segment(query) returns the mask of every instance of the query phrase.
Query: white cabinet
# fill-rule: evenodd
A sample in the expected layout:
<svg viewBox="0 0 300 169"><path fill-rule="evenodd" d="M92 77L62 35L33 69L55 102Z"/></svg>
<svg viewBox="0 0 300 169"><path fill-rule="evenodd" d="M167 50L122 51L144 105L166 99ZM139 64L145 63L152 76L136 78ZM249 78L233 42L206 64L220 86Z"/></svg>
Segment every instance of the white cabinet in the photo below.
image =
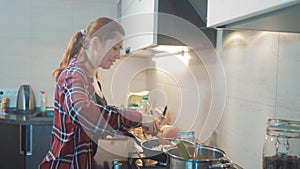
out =
<svg viewBox="0 0 300 169"><path fill-rule="evenodd" d="M119 3L121 12L121 16L120 20L125 30L125 37L124 48L127 53L141 49L149 46L156 43L156 38L152 35L157 29L157 19L154 13L157 9L156 4L157 6L157 0L120 0Z"/></svg>
<svg viewBox="0 0 300 169"><path fill-rule="evenodd" d="M207 26L210 27L216 27L220 26L245 19L262 14L275 10L289 6L294 4L299 3L299 0L208 0L207 21Z"/></svg>

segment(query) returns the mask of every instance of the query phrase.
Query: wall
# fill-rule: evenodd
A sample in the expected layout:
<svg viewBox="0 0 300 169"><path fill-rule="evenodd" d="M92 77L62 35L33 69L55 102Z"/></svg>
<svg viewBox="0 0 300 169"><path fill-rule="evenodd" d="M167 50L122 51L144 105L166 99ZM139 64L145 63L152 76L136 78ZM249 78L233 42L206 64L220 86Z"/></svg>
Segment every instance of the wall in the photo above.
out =
<svg viewBox="0 0 300 169"><path fill-rule="evenodd" d="M298 89L300 82L298 76L300 69L298 68L300 64L299 56L300 52L300 34L253 31L218 31L218 43L217 48L224 70L226 81L226 98L225 107L222 119L217 129L207 143L218 147L225 151L229 158L246 169L262 168L262 153L267 119L272 118L280 118L294 120L300 120L300 109L299 105L300 97L300 92ZM168 78L163 74L149 74L145 73L144 76L148 75L147 79L137 79L140 84L133 87L136 89L151 89L151 87L144 82L148 79L158 84L152 86L152 89L160 86L166 95L171 113L178 114L178 103L182 104L180 95L176 95L178 84L174 84L172 78ZM196 67L195 71L198 76L197 78L200 88L202 83L202 89L206 89L204 82L208 80L201 69L203 64L196 59L190 63L186 70L192 67ZM173 63L175 57L169 56L154 58L157 66L165 65L164 70L180 69L177 65ZM183 123L194 126L192 129L201 129L201 122L195 127L190 121L191 113L190 109L186 109L185 114L179 114L177 126ZM147 67L147 62L143 62L144 58L137 59L127 66L130 71L135 69L132 63L139 63L140 67ZM186 80L185 77L188 73L178 71L173 77L180 82ZM209 97L200 101L198 105L211 105ZM112 76L108 74L103 74L105 83ZM206 95L207 90L200 90L199 95ZM104 92L112 92L111 88L107 88ZM193 97L186 101L194 103ZM180 90L182 91L186 88L181 86ZM198 135L202 131L196 130ZM193 81L187 80L188 84ZM118 69L115 65L113 69ZM173 92L168 92L171 88ZM184 124L180 127L185 128ZM108 82L105 86L109 86Z"/></svg>
<svg viewBox="0 0 300 169"><path fill-rule="evenodd" d="M258 168L262 168L262 154L267 118L280 118L294 120L300 120L300 105L299 107L300 95L299 87L300 59L300 34L245 31L230 32L225 30L218 35L222 42L218 49L223 63L227 81L226 90L227 95L225 109L222 120L214 136L214 140L219 147L225 151L232 160L237 162L247 169Z"/></svg>
<svg viewBox="0 0 300 169"><path fill-rule="evenodd" d="M280 118L292 120L300 120L300 109L299 105L300 97L300 92L298 89L300 82L298 78L300 61L299 57L300 51L300 34L252 31L218 31L218 42L217 48L224 70L226 81L226 96L225 107L221 121L217 129L207 143L220 148L225 151L229 158L246 169L262 168L262 153L266 127L266 123L269 118ZM178 108L182 104L181 100L182 96L176 92L183 92L187 87L178 84L183 81L189 83L193 83L190 78L186 78L189 74L188 69L193 68L192 73L195 73L199 88L199 94L208 98L199 98L201 110L205 110L204 105L209 105L210 95L207 86L208 77L203 68L204 64L193 55L187 67L176 65L177 56L170 55L162 57L153 58L156 67L170 72L171 77L157 70L156 73L142 72L143 76L148 78L139 78L135 79L132 75L134 85L124 85L130 90L142 90L146 89L151 90L159 88L164 92L170 111L174 114L173 121L178 120L176 125L185 129L186 125L182 125L182 123L192 126L191 130L196 129L197 135L201 132L201 121L196 118L192 120L199 123L191 123L190 117L196 117L186 105L187 110L180 114ZM123 61L119 61L113 68L114 72L120 69L124 72L138 72L137 70L154 66L143 58L131 58L131 60ZM102 76L107 96L113 91L110 87L111 77L115 78L115 73L103 72ZM194 103L193 97L190 97L189 102ZM173 68L178 72L172 72ZM145 82L152 82L150 85ZM180 71L182 68L187 68L184 70ZM122 97L126 98L126 94Z"/></svg>
<svg viewBox="0 0 300 169"><path fill-rule="evenodd" d="M117 9L116 0L64 0L53 0L49 1L31 0L2 0L0 3L0 18L1 22L0 33L0 56L1 60L0 65L0 89L6 88L11 89L18 89L20 85L26 83L32 85L36 98L37 105L40 102L39 91L44 89L48 95L48 106L53 106L53 97L55 81L51 75L52 71L57 67L66 46L73 33L82 29L92 20L98 17L105 16L117 18Z"/></svg>
<svg viewBox="0 0 300 169"><path fill-rule="evenodd" d="M146 90L150 91L149 98L154 109L157 107L163 108L166 104L171 115L170 118L171 122L183 130L189 131L191 130L196 132L196 136L198 137L203 127L204 122L210 110L212 93L210 86L208 73L200 59L194 52L188 52L183 55L177 53L173 54L170 52L161 57L154 56L153 58L140 56L130 56L119 61L109 70L100 70L100 76L103 88L103 92L110 104L119 105L126 103L127 94L130 92L137 92ZM213 118L218 118L221 116L217 115Z"/></svg>

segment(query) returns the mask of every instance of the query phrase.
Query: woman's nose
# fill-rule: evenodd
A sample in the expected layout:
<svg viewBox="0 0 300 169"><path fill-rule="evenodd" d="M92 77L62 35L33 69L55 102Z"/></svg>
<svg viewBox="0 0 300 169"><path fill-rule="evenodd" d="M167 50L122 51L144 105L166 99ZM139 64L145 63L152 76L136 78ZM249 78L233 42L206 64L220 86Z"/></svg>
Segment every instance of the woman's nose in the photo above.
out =
<svg viewBox="0 0 300 169"><path fill-rule="evenodd" d="M120 59L121 58L120 51L117 51L116 56L115 54L116 58L116 59Z"/></svg>

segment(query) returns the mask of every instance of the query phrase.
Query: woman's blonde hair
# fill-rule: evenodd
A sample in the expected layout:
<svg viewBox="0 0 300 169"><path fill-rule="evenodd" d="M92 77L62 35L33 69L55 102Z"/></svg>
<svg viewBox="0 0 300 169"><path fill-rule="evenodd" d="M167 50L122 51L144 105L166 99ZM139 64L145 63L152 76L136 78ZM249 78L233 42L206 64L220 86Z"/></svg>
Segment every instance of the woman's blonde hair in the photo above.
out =
<svg viewBox="0 0 300 169"><path fill-rule="evenodd" d="M109 39L113 39L115 36L115 32L119 32L123 35L125 34L124 30L120 23L111 19L106 17L101 17L103 18L99 18L94 21L90 22L87 26L85 30L79 31L73 34L64 52L62 59L59 64L58 68L55 69L52 74L55 79L57 80L61 72L67 67L69 63L71 58L77 57L82 49L86 49L88 47L90 39L95 36L99 37L100 41L104 42ZM96 32L101 29L100 33Z"/></svg>

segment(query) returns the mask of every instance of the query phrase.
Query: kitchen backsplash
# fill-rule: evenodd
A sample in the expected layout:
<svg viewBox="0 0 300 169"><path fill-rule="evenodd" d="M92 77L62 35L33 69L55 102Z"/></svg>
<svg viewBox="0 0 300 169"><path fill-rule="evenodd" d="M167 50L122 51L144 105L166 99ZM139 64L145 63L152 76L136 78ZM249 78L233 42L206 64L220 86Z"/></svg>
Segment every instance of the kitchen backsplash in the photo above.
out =
<svg viewBox="0 0 300 169"><path fill-rule="evenodd" d="M227 96L225 109L222 120L214 136L217 145L225 151L233 161L237 161L242 166L247 169L254 168L262 168L262 153L265 134L266 124L268 118L280 118L292 120L300 120L300 108L298 103L300 102L300 81L297 77L300 72L300 34L286 33L246 31L226 31L224 32L219 32L218 38L221 43L218 48L223 63L227 81L226 90Z"/></svg>
<svg viewBox="0 0 300 169"><path fill-rule="evenodd" d="M258 168L262 168L262 153L267 119L272 118L280 118L292 120L300 120L300 110L298 102L300 101L300 82L297 76L300 72L300 35L291 33L262 32L256 31L218 31L218 42L217 49L223 66L226 79L226 98L224 111L222 119L217 129L208 141L209 144L219 147L225 151L229 158L236 162L246 169ZM164 90L172 89L173 92L165 92L167 98L171 98L168 102L175 105L180 102L180 96L175 96L177 89L173 79L158 71L156 74L148 69L148 75L145 71L143 76L139 76L138 83L133 81L129 89L143 89L147 88L147 79L155 79L155 82L164 79ZM109 85L112 76L108 72L102 76L104 84L108 82L103 89L108 93L112 91ZM175 59L171 57L159 58L157 63L167 65ZM180 121L186 123L190 120L188 116L180 116ZM191 65L204 66L199 60L194 61ZM206 75L199 67L196 71L198 71L200 76ZM169 110L174 113L178 112L177 108ZM188 73L181 74L183 80ZM132 66L129 70L135 70ZM146 65L138 64L142 67ZM201 128L201 124L199 124L198 128ZM206 101L211 100L208 97ZM146 61L142 63L148 64ZM119 69L116 65L115 69ZM205 77L201 80L205 81ZM200 95L206 92L205 90ZM206 105L211 104L207 102Z"/></svg>

